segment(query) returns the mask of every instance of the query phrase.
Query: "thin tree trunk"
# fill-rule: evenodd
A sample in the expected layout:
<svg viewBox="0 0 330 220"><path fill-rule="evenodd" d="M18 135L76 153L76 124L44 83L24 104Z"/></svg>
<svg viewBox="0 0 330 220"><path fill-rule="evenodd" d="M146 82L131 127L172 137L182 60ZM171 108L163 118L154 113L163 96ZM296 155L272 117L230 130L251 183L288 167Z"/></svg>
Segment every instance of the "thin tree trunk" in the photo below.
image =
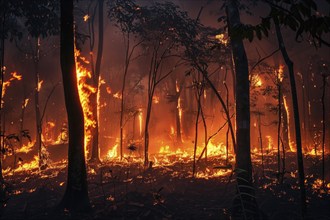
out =
<svg viewBox="0 0 330 220"><path fill-rule="evenodd" d="M262 133L261 126L261 114L262 113L258 112L258 124L259 140L260 146L261 156L262 174L264 177L264 160L263 145Z"/></svg>
<svg viewBox="0 0 330 220"><path fill-rule="evenodd" d="M322 87L322 95L321 99L322 107L322 184L324 188L325 186L325 138L326 134L325 109L325 103L326 85L326 78L327 78L325 74L322 77L323 82Z"/></svg>
<svg viewBox="0 0 330 220"><path fill-rule="evenodd" d="M91 97L92 110L95 122L95 127L92 128L92 142L91 159L89 159L93 162L99 163L100 161L99 136L99 105L98 100L99 92L99 82L101 69L101 65L103 53L103 40L104 36L103 31L104 27L103 20L103 10L104 0L98 0L98 16L99 14L98 21L98 42L97 57L95 66L95 70L93 76L93 80L94 88L96 88L96 90L95 94L92 94Z"/></svg>
<svg viewBox="0 0 330 220"><path fill-rule="evenodd" d="M281 169L280 160L280 153L281 135L281 124L282 122L281 117L282 111L281 105L282 107L281 100L282 92L281 85L281 81L280 83L279 78L277 75L277 85L278 95L277 99L278 103L278 120L277 137L277 154L278 172L278 180L280 180L280 171L281 173L280 167ZM284 175L284 173L281 174Z"/></svg>
<svg viewBox="0 0 330 220"><path fill-rule="evenodd" d="M298 100L294 72L294 65L289 56L286 50L282 34L280 28L279 23L277 18L274 18L274 23L278 42L283 58L289 70L289 73L291 90L293 109L296 134L297 159L298 167L299 180L301 205L301 213L303 217L306 216L307 211L306 198L305 184L304 183L305 179L304 170L302 150L301 137L300 125L299 112Z"/></svg>
<svg viewBox="0 0 330 220"><path fill-rule="evenodd" d="M38 150L39 164L39 168L41 169L45 169L47 165L48 164L43 164L44 160L42 152L42 140L41 138L42 132L40 108L39 100L40 84L39 86L40 80L39 66L40 56L40 39L38 36L36 39L36 48L34 60L35 72L35 86L34 97L35 105L36 135L36 141L35 146L36 146Z"/></svg>
<svg viewBox="0 0 330 220"><path fill-rule="evenodd" d="M74 42L73 19L73 0L61 0L61 36L60 40L61 44L60 48L61 66L65 99L65 103L67 111L69 131L68 167L67 182L65 193L59 205L60 208L64 208L75 211L86 211L90 210L90 204L88 194L86 168L84 150L84 119L82 107L80 101L78 92L76 70L74 54Z"/></svg>
<svg viewBox="0 0 330 220"><path fill-rule="evenodd" d="M193 163L193 170L192 175L194 178L196 171L196 155L197 151L198 137L198 123L199 117L201 110L201 102L200 104L201 95L202 93L198 90L201 89L197 87L196 95L197 107L197 112L195 122L195 129L194 146Z"/></svg>
<svg viewBox="0 0 330 220"><path fill-rule="evenodd" d="M238 8L238 1L228 0L226 3L226 10L229 36L231 40L231 44L233 60L236 76L236 127L237 125L236 134L236 168L237 184L239 189L238 192L243 206L241 208L243 212L242 214L246 215L250 218L259 219L258 207L256 200L252 197L245 195L254 195L254 191L250 188L252 185L252 166L250 150L250 102L249 93L250 95L249 87L250 87L247 57L242 39L233 37L233 31L241 25L240 16ZM248 207L253 213L243 211Z"/></svg>

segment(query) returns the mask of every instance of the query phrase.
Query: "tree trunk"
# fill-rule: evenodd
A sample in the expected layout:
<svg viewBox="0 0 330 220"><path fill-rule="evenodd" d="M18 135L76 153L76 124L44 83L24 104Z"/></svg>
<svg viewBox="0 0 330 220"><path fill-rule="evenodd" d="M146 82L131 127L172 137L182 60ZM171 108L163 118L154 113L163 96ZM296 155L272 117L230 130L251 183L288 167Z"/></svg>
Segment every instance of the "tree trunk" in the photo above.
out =
<svg viewBox="0 0 330 220"><path fill-rule="evenodd" d="M84 119L82 107L80 101L78 92L76 70L74 54L74 42L73 19L73 0L61 0L61 21L60 50L61 66L65 99L65 103L67 112L69 131L68 167L67 184L65 193L59 207L75 211L85 211L90 210L90 204L88 194L87 180L86 167L84 153Z"/></svg>
<svg viewBox="0 0 330 220"><path fill-rule="evenodd" d="M242 38L233 37L233 32L238 31L237 29L241 24L237 1L229 0L226 3L226 10L229 36L231 40L231 44L233 60L236 76L236 127L237 125L236 134L236 171L239 198L241 198L241 210L237 210L243 215L248 218L259 219L257 203L253 196L255 191L251 189L252 183L252 165L250 151L250 107L249 88L250 84L249 80L248 63ZM251 212L246 211L248 208Z"/></svg>
<svg viewBox="0 0 330 220"><path fill-rule="evenodd" d="M297 160L298 166L299 181L301 201L301 213L303 217L306 216L307 209L306 202L306 195L304 182L305 180L303 160L302 150L301 137L300 125L299 112L298 100L294 72L294 68L293 63L290 58L286 50L282 34L280 28L279 23L277 18L274 18L275 29L278 42L283 58L289 70L289 72L291 91L293 108L294 118L294 122L296 133Z"/></svg>
<svg viewBox="0 0 330 220"><path fill-rule="evenodd" d="M258 125L259 141L260 145L261 157L262 173L263 177L264 175L264 164L263 143L262 135L261 122L261 112L258 111Z"/></svg>
<svg viewBox="0 0 330 220"><path fill-rule="evenodd" d="M42 153L42 141L41 137L42 133L41 118L39 101L40 83L39 63L40 57L40 39L38 36L36 39L36 45L35 50L36 48L34 60L35 74L35 86L34 97L35 105L36 135L36 139L35 146L36 146L38 150L39 164L39 169L45 169L47 165L48 164L43 164L44 160Z"/></svg>
<svg viewBox="0 0 330 220"><path fill-rule="evenodd" d="M325 119L325 103L326 85L326 80L327 78L325 74L323 75L322 76L322 83L323 81L322 88L322 95L321 99L322 107L322 184L324 188L325 186L325 146L326 124Z"/></svg>
<svg viewBox="0 0 330 220"><path fill-rule="evenodd" d="M278 104L278 120L277 137L277 154L278 176L278 180L280 180L281 167L280 162L281 156L280 158L280 153L281 135L281 124L282 122L281 117L282 111L281 105L282 107L281 100L282 94L281 83L279 79L279 76L277 76L277 86L278 94L277 98ZM281 174L284 175L284 173Z"/></svg>
<svg viewBox="0 0 330 220"><path fill-rule="evenodd" d="M91 105L94 118L95 122L95 127L92 128L92 144L91 157L90 161L93 162L99 163L100 162L99 137L99 110L98 106L99 106L98 100L99 92L99 80L100 76L101 64L103 53L103 25L103 6L104 0L98 0L98 9L99 9L98 13L99 17L98 22L98 45L97 56L93 78L93 82L94 86L96 89L96 93L90 96L91 100Z"/></svg>

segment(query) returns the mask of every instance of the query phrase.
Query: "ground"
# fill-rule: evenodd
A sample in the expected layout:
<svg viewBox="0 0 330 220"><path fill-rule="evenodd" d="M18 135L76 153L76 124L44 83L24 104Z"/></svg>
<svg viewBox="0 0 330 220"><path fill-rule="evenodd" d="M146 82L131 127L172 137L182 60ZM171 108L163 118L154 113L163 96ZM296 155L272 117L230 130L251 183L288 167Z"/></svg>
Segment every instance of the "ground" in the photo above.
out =
<svg viewBox="0 0 330 220"><path fill-rule="evenodd" d="M198 165L197 178L191 178L192 162L184 160L174 163L169 162L162 166L155 164L147 169L143 168L141 164L130 160L123 162L106 161L101 165L88 166L89 195L93 209L92 213L79 214L70 212L65 210L61 211L54 209L63 195L65 187L66 173L66 161L51 164L48 169L41 171L37 169L19 172L12 174L8 173L5 177L8 190L6 205L1 211L1 219L229 219L229 214L236 188L233 171L222 166L218 169L213 169L224 163L220 159L209 158L207 162L201 160ZM299 219L299 194L295 159L293 154L288 156L287 165L288 172L282 184L277 183L275 172L276 166L276 155L265 156L264 177L259 162L254 163L254 176L257 200L263 215L269 219ZM320 157L306 156L305 161L307 179L306 183L307 189L309 219L330 219L330 184L324 189L319 187ZM330 159L328 155L326 164L330 163Z"/></svg>

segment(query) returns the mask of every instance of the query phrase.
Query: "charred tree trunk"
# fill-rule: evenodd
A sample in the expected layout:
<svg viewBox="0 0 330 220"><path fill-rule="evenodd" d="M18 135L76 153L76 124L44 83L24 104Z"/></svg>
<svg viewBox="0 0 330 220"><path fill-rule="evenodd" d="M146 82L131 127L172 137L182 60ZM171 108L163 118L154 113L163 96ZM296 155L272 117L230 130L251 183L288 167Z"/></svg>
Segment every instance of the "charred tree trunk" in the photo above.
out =
<svg viewBox="0 0 330 220"><path fill-rule="evenodd" d="M100 91L99 90L99 81L101 69L101 64L103 53L103 32L104 27L103 22L103 10L104 0L98 0L98 16L99 14L98 21L98 42L97 57L95 66L95 70L93 76L93 83L96 90L95 94L92 94L90 98L91 98L91 105L94 118L95 122L95 127L92 128L92 143L91 156L90 161L93 162L99 163L100 161L99 136L99 109L98 96Z"/></svg>
<svg viewBox="0 0 330 220"><path fill-rule="evenodd" d="M322 95L321 99L322 107L322 184L324 188L325 186L325 138L326 134L325 109L325 101L326 87L326 83L327 77L324 73L322 76Z"/></svg>
<svg viewBox="0 0 330 220"><path fill-rule="evenodd" d="M42 133L41 116L40 112L39 95L41 85L40 84L39 62L40 60L40 39L38 36L36 39L36 49L34 57L35 77L35 86L34 97L35 105L36 135L36 141L35 146L36 146L38 150L39 164L39 169L45 169L47 165L43 163L44 161L42 150L42 141L41 137Z"/></svg>
<svg viewBox="0 0 330 220"><path fill-rule="evenodd" d="M278 104L278 120L277 137L277 154L278 172L278 180L280 180L280 176L282 176L285 174L283 172L282 175L280 175L281 171L280 158L281 160L280 154L281 136L281 130L282 116L281 118L282 110L282 102L281 104L282 96L282 92L281 83L279 79L279 76L277 76L277 89L278 94L277 98Z"/></svg>
<svg viewBox="0 0 330 220"><path fill-rule="evenodd" d="M66 190L62 200L59 205L59 207L75 211L85 211L90 210L90 204L88 195L87 178L84 149L84 119L82 107L79 99L74 52L74 41L73 18L73 0L61 0L61 21L60 50L61 66L65 99L65 103L67 111L69 131L68 167L67 181Z"/></svg>
<svg viewBox="0 0 330 220"><path fill-rule="evenodd" d="M258 208L257 203L254 197L254 190L251 189L252 185L252 166L250 150L250 100L249 96L250 92L249 90L250 84L249 80L248 63L243 41L240 37L236 36L241 24L237 1L229 0L226 3L226 10L228 26L228 31L231 42L233 60L236 76L236 127L237 125L236 134L236 172L239 198L241 198L240 205L241 203L240 210L236 210L247 218L259 219ZM252 212L246 212L247 208Z"/></svg>
<svg viewBox="0 0 330 220"><path fill-rule="evenodd" d="M264 160L263 141L262 136L261 121L261 112L258 111L258 125L259 141L260 145L261 157L262 173L263 177L264 175Z"/></svg>
<svg viewBox="0 0 330 220"><path fill-rule="evenodd" d="M306 216L307 209L306 200L306 194L304 182L305 180L303 160L302 150L301 137L300 125L299 110L297 94L295 79L294 72L294 65L289 56L286 50L282 34L280 28L278 18L275 17L274 20L276 34L279 46L284 60L289 70L290 83L291 89L292 100L294 116L294 121L296 133L297 160L298 166L299 181L301 201L301 213L303 217Z"/></svg>

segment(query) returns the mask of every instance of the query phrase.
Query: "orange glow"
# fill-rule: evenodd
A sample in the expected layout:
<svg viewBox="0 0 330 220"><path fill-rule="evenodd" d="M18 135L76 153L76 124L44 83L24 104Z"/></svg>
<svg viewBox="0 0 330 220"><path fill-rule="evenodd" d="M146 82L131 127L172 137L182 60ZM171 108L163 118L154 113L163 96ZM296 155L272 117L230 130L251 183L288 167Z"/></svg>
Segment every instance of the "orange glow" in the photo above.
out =
<svg viewBox="0 0 330 220"><path fill-rule="evenodd" d="M97 89L87 84L87 79L89 79L92 77L91 72L84 67L81 63L80 60L86 64L89 64L89 61L85 58L81 56L79 51L75 49L76 67L77 81L80 100L83 109L84 117L84 122L85 136L84 141L85 153L85 157L89 156L88 155L88 151L87 147L89 146L92 139L91 128L92 128L96 126L95 116L94 116L90 105L90 101L89 98L91 94L96 93Z"/></svg>
<svg viewBox="0 0 330 220"><path fill-rule="evenodd" d="M139 122L139 133L141 137L142 135L142 128L143 118L143 114L142 109L139 109L139 116L138 114Z"/></svg>
<svg viewBox="0 0 330 220"><path fill-rule="evenodd" d="M155 96L155 94L152 99L153 103L158 104L160 101L160 97L159 96Z"/></svg>
<svg viewBox="0 0 330 220"><path fill-rule="evenodd" d="M11 76L8 80L3 82L2 97L4 97L6 93L6 89L10 86L12 81L18 80L18 81L22 80L22 76L20 75L16 72L12 72L11 75ZM3 104L2 102L1 104Z"/></svg>
<svg viewBox="0 0 330 220"><path fill-rule="evenodd" d="M280 65L278 71L278 78L280 82L282 82L284 77L284 65Z"/></svg>
<svg viewBox="0 0 330 220"><path fill-rule="evenodd" d="M113 159L117 157L118 157L118 144L117 144L114 146L109 150L108 151L106 157L109 159Z"/></svg>
<svg viewBox="0 0 330 220"><path fill-rule="evenodd" d="M287 115L288 127L288 133L289 143L289 147L291 152L295 152L293 145L293 143L291 139L290 125L290 117L289 108L287 102L286 96L283 96L283 101L285 110Z"/></svg>
<svg viewBox="0 0 330 220"><path fill-rule="evenodd" d="M38 82L38 84L37 91L40 92L42 85L44 81L42 80Z"/></svg>

